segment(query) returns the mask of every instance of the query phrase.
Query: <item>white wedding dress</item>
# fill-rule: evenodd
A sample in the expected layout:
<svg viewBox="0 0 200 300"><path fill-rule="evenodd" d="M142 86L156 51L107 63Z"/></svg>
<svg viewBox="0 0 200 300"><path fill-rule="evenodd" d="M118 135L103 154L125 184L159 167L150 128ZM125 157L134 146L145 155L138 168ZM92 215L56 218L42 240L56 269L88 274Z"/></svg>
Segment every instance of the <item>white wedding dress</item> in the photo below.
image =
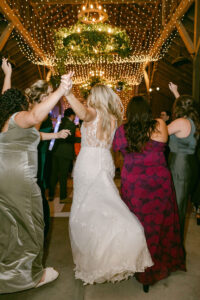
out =
<svg viewBox="0 0 200 300"><path fill-rule="evenodd" d="M95 120L89 123L84 122L81 129L82 136L81 149L74 168L74 193L73 202L70 215L70 235L73 257L75 265L75 277L82 280L86 284L101 283L107 281L115 282L125 279L137 272L142 272L148 267L153 265L147 246L142 225L134 214L130 212L128 208L121 198L113 180L115 171L113 160L110 151L114 134L109 141L97 140L100 119L98 111L97 116Z"/></svg>

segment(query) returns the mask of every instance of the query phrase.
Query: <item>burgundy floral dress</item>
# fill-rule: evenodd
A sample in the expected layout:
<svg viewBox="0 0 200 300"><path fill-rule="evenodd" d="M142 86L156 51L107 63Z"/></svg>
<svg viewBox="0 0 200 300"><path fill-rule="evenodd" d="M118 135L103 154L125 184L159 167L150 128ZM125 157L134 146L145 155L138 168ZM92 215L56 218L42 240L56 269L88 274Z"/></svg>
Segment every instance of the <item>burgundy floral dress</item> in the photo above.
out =
<svg viewBox="0 0 200 300"><path fill-rule="evenodd" d="M121 174L121 190L122 198L132 212L138 217L144 228L148 247L154 263L152 267L146 269L145 272L136 274L136 278L142 283L146 285L152 284L168 276L172 271L181 270L185 270L185 262L183 249L181 244L179 219L175 195L171 175L167 167L164 153L166 144L150 140L146 145L145 150L141 153L127 153L126 149L127 145L127 141L125 135L124 126L122 125L117 130L113 142L113 147L114 151L120 151L124 158L124 162Z"/></svg>

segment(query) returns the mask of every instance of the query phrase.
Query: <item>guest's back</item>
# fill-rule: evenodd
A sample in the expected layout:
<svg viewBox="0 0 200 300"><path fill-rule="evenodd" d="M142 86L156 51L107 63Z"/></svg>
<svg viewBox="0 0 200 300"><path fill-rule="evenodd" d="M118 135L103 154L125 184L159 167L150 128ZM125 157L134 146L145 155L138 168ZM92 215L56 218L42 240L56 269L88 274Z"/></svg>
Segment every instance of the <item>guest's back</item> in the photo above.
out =
<svg viewBox="0 0 200 300"><path fill-rule="evenodd" d="M122 199L143 225L149 250L155 265L145 270L145 272L136 274L136 278L145 285L152 284L168 276L170 272L180 269L185 270L183 251L180 238L180 228L176 200L171 175L166 163L165 155L164 153L168 137L166 124L162 119L154 120L151 113L148 103L141 97L133 97L128 104L127 113L127 123L119 127L116 132L113 143L113 147L115 151L120 151L124 157L124 162L121 174L121 189Z"/></svg>

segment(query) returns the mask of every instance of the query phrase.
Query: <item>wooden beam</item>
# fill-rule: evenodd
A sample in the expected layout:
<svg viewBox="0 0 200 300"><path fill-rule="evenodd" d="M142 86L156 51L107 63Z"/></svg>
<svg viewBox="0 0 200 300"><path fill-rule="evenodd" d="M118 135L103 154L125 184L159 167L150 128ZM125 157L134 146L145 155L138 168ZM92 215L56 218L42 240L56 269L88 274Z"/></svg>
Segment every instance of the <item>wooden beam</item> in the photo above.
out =
<svg viewBox="0 0 200 300"><path fill-rule="evenodd" d="M198 101L200 104L200 45L199 47L200 41L200 27L199 29L200 23L200 0L195 0L195 11L194 30L194 40L195 52L195 56L193 62L193 96L197 102Z"/></svg>
<svg viewBox="0 0 200 300"><path fill-rule="evenodd" d="M14 13L10 7L7 3L6 0L1 0L0 3L0 7L3 13L6 17L7 19L11 21L14 26L19 32L22 36L26 42L34 51L42 60L45 60L45 55L37 44L30 35L29 33L22 24L18 18Z"/></svg>
<svg viewBox="0 0 200 300"><path fill-rule="evenodd" d="M66 4L81 5L85 3L85 1L83 0L75 0L77 1L71 0L33 0L29 3L33 6L38 5L55 5L57 4L62 5ZM156 3L157 0L147 0L149 1L141 0L118 0L117 3L112 2L114 1L108 0L104 0L100 2L102 5L107 4L131 4L135 3L139 4L152 3Z"/></svg>
<svg viewBox="0 0 200 300"><path fill-rule="evenodd" d="M199 49L194 58L193 63L193 96L197 102L198 101L200 104L200 49Z"/></svg>
<svg viewBox="0 0 200 300"><path fill-rule="evenodd" d="M4 30L0 37L0 52L4 47L11 34L14 27L15 26L11 23L10 22Z"/></svg>
<svg viewBox="0 0 200 300"><path fill-rule="evenodd" d="M148 94L149 92L150 84L148 75L146 70L144 70L144 78L147 91Z"/></svg>
<svg viewBox="0 0 200 300"><path fill-rule="evenodd" d="M188 33L183 25L179 19L176 23L176 26L179 33L188 51L191 55L194 55L195 54L195 50L194 45Z"/></svg>
<svg viewBox="0 0 200 300"><path fill-rule="evenodd" d="M195 55L199 52L200 46L200 36L196 47L196 51Z"/></svg>
<svg viewBox="0 0 200 300"><path fill-rule="evenodd" d="M150 52L150 55L153 56L157 53L158 53L160 49L164 43L170 35L174 29L178 20L185 14L194 1L195 0L181 0L181 1L175 12L172 16L170 20L164 28L164 30L162 31L160 36L156 42L154 46ZM196 0L198 1L200 0Z"/></svg>
<svg viewBox="0 0 200 300"><path fill-rule="evenodd" d="M200 2L199 0L195 0L195 9L194 18L195 16L194 21L194 47L196 48L200 34Z"/></svg>
<svg viewBox="0 0 200 300"><path fill-rule="evenodd" d="M162 0L162 24L163 28L165 25L166 15L165 17L166 10L165 12L166 8L166 0Z"/></svg>

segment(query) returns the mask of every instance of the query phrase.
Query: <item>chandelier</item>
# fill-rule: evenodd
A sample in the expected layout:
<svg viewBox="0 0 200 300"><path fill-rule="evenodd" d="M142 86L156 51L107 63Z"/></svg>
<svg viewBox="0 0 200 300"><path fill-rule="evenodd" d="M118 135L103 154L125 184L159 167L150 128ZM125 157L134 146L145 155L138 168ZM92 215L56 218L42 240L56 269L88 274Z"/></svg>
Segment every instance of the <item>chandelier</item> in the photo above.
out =
<svg viewBox="0 0 200 300"><path fill-rule="evenodd" d="M93 1L89 0L87 0L85 4L83 6L82 4L81 10L78 15L78 19L82 22L86 24L92 24L101 23L105 22L108 18L108 14L106 13L106 9L102 9L104 8L99 4L98 4L97 0Z"/></svg>

